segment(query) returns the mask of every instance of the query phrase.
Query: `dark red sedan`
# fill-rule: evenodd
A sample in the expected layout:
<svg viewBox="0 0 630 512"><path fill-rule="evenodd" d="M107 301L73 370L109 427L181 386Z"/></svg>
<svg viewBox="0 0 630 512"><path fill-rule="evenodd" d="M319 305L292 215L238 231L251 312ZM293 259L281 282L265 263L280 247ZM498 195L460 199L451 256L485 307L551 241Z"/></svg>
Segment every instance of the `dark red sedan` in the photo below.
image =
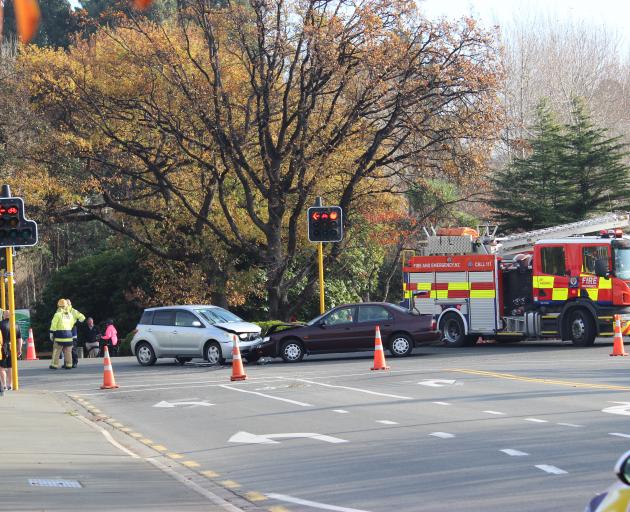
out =
<svg viewBox="0 0 630 512"><path fill-rule="evenodd" d="M389 350L394 357L408 356L419 343L437 340L439 335L431 315L420 315L393 304L379 302L342 305L334 308L305 324L284 324L272 327L258 348L258 355L269 357L281 357L287 362L298 362L307 354L335 353L374 350L375 326L380 327L384 348Z"/></svg>

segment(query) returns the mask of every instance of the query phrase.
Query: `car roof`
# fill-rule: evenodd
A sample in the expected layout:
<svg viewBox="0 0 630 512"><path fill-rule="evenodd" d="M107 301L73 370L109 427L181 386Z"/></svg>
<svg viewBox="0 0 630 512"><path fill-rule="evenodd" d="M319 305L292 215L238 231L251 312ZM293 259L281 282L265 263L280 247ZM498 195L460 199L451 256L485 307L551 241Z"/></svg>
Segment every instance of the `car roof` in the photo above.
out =
<svg viewBox="0 0 630 512"><path fill-rule="evenodd" d="M145 308L145 311L151 311L167 309L182 309L191 310L201 308L220 308L218 306L207 304L203 305L178 305L164 306Z"/></svg>
<svg viewBox="0 0 630 512"><path fill-rule="evenodd" d="M393 304L386 302L362 302L358 303L355 303L341 304L330 309L335 309L341 307L349 307L370 305L375 306L373 305L380 306L390 306Z"/></svg>

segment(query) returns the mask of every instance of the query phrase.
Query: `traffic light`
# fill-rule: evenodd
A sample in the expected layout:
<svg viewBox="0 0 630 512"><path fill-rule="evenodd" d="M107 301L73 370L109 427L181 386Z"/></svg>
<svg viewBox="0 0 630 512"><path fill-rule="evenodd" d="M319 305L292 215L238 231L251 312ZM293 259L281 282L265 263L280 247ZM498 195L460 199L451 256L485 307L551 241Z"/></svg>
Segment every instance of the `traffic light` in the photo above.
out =
<svg viewBox="0 0 630 512"><path fill-rule="evenodd" d="M34 246L37 242L37 226L36 222L26 219L24 212L24 203L21 197L0 197L0 247Z"/></svg>
<svg viewBox="0 0 630 512"><path fill-rule="evenodd" d="M310 242L338 242L342 240L343 236L343 221L342 208L338 206L315 206L308 209L308 237Z"/></svg>

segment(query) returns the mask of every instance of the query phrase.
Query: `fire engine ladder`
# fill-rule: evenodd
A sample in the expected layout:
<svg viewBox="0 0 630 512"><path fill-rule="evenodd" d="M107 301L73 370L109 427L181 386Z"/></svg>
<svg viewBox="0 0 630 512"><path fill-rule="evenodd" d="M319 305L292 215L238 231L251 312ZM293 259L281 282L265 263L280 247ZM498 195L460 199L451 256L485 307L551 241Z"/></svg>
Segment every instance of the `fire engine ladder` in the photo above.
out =
<svg viewBox="0 0 630 512"><path fill-rule="evenodd" d="M627 228L630 224L630 214L626 213L610 213L605 215L582 221L517 234L495 239L500 244L498 252L503 256L512 256L518 253L523 252L532 251L534 243L539 240L546 238L559 238L589 234L616 228Z"/></svg>

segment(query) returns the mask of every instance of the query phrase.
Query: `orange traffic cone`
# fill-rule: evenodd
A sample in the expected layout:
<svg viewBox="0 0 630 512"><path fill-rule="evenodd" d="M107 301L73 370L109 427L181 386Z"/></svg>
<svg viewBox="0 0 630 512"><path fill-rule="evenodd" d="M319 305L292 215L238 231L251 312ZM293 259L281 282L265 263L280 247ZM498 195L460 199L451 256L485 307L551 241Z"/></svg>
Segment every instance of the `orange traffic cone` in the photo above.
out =
<svg viewBox="0 0 630 512"><path fill-rule="evenodd" d="M120 387L116 384L109 354L108 347L104 345L104 354L103 358L104 364L104 371L103 384L100 389L114 389Z"/></svg>
<svg viewBox="0 0 630 512"><path fill-rule="evenodd" d="M232 368L232 372L231 381L247 380L247 376L244 370L239 347L238 343L238 339L236 335L233 335Z"/></svg>
<svg viewBox="0 0 630 512"><path fill-rule="evenodd" d="M620 315L614 315L614 338L613 351L609 356L626 356L629 354L625 353L624 347L623 336L621 330L621 324Z"/></svg>
<svg viewBox="0 0 630 512"><path fill-rule="evenodd" d="M27 351L26 360L38 360L35 347L32 329L30 327L28 332L27 347Z"/></svg>
<svg viewBox="0 0 630 512"><path fill-rule="evenodd" d="M377 324L375 332L375 344L374 361L374 365L370 370L387 370L391 368L386 364L379 326Z"/></svg>

